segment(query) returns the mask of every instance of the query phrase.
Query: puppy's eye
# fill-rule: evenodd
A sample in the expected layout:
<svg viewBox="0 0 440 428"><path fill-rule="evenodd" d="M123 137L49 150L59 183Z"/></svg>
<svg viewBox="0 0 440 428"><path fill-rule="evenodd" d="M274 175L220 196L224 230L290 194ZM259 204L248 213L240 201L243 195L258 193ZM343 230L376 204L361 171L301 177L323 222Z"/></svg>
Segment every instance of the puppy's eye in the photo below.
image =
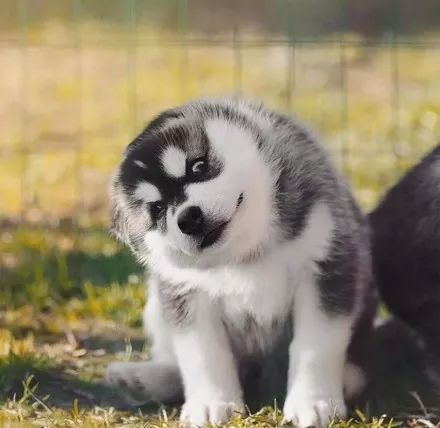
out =
<svg viewBox="0 0 440 428"><path fill-rule="evenodd" d="M202 157L204 158L199 158L193 161L190 165L190 171L193 176L199 176L204 175L207 169L207 163L206 158Z"/></svg>
<svg viewBox="0 0 440 428"><path fill-rule="evenodd" d="M165 205L164 203L160 201L156 201L149 204L151 216L154 218L156 218L161 214L162 214L165 209Z"/></svg>

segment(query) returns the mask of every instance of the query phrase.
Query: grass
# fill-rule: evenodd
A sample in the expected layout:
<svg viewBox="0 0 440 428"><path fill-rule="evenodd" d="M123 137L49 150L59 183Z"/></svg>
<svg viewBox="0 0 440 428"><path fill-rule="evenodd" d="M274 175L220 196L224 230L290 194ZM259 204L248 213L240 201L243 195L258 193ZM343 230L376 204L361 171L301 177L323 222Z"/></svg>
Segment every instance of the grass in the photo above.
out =
<svg viewBox="0 0 440 428"><path fill-rule="evenodd" d="M0 299L2 306L0 313L0 426L76 426L177 427L177 410L150 405L131 409L113 390L109 390L102 382L105 367L110 361L128 359L137 360L149 357L140 323L145 294L142 272L129 254L112 240L104 230L95 229L66 231L18 227L0 233L1 280ZM375 342L371 349L371 360L377 362L370 391L358 408L352 408L351 419L333 424L334 428L372 427L383 428L403 423L415 426L428 426L438 420L437 398L423 372L422 354L415 346L415 341L406 330L390 321L377 329ZM272 405L243 418L238 416L225 426L238 428L280 426L283 415Z"/></svg>
<svg viewBox="0 0 440 428"><path fill-rule="evenodd" d="M396 52L385 45L374 47L361 44L344 48L345 69L341 69L341 52L337 45L317 42L313 45L245 47L240 51L242 76L237 75L237 53L227 44L215 46L189 45L185 51L173 45L163 47L139 44L136 49L106 28L84 26L82 48L75 48L68 29L49 24L41 29L29 29L29 46L13 42L0 44L1 141L0 147L0 211L7 220L0 230L0 426L176 427L176 409L145 406L139 409L130 408L101 382L106 363L118 359L138 359L148 357L141 327L141 313L145 300L144 273L125 249L117 245L107 234L107 186L110 173L119 158L122 149L149 118L158 111L191 98L232 92L240 82L242 93L265 100L271 106L293 112L308 122L322 135L329 152L349 177L363 208L371 208L386 187L419 156L438 141L440 130L439 78L440 56L437 49L401 47ZM385 428L400 424L429 427L438 422L437 399L423 373L421 355L408 331L391 321L377 329L375 346L371 348L371 359L378 362L370 393L351 414L352 420L332 423L335 428ZM236 416L227 426L240 428L281 426L281 413L272 405L244 418ZM140 30L141 39L175 35L149 34ZM397 80L393 80L395 60L399 65ZM16 223L20 215L32 227ZM345 73L345 93L341 84L341 73ZM48 222L62 227L45 229Z"/></svg>

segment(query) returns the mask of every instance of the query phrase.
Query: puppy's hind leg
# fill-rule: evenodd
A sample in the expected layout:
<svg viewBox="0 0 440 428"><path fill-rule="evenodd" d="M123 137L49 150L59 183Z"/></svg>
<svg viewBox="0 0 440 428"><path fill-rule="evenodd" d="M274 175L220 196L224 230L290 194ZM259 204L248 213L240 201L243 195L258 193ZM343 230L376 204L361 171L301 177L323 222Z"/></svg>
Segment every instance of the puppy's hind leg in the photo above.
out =
<svg viewBox="0 0 440 428"><path fill-rule="evenodd" d="M177 367L166 363L150 361L144 362L116 362L109 365L106 372L106 383L117 389L120 395L130 404L137 405L152 401L163 403L169 403L183 400L183 394L182 387Z"/></svg>
<svg viewBox="0 0 440 428"><path fill-rule="evenodd" d="M152 401L164 403L171 403L183 400L183 388L171 343L168 327L163 317L163 311L158 296L157 284L154 278L151 278L150 283L148 300L143 317L146 330L151 342L150 354L151 360L143 362L116 362L109 365L106 372L105 379L106 383L117 389L124 398L130 404L136 405Z"/></svg>

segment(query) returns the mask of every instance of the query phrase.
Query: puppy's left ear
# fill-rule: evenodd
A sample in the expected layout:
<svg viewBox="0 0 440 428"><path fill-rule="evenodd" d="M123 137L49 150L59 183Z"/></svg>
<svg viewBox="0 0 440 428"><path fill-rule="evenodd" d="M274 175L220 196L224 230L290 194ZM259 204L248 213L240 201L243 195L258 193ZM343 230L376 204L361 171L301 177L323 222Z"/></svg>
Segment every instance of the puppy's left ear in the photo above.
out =
<svg viewBox="0 0 440 428"><path fill-rule="evenodd" d="M130 238L129 223L129 219L127 209L123 200L122 194L116 178L112 181L111 192L111 217L110 232L120 241L131 248L132 246Z"/></svg>
<svg viewBox="0 0 440 428"><path fill-rule="evenodd" d="M111 210L111 219L110 232L119 240L126 245L130 245L129 240L128 226L126 218L122 207L113 199Z"/></svg>
<svg viewBox="0 0 440 428"><path fill-rule="evenodd" d="M166 122L173 119L177 119L183 117L183 112L177 108L173 108L165 111L161 113L150 121L140 135L129 144L125 149L125 153L128 153L138 142L143 140L146 136L156 131L165 125Z"/></svg>
<svg viewBox="0 0 440 428"><path fill-rule="evenodd" d="M110 231L118 240L129 247L133 254L137 257L141 257L147 249L143 241L143 237L146 229L146 225L140 218L141 216L134 212L128 207L124 197L122 191L117 184L113 186L111 201L111 222Z"/></svg>

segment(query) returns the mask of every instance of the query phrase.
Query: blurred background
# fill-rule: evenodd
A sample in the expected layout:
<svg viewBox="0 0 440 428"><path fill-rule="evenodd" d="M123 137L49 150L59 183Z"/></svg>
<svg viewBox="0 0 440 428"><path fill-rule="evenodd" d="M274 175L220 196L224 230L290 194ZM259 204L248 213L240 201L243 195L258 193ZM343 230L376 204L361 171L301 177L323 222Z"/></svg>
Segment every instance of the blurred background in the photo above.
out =
<svg viewBox="0 0 440 428"><path fill-rule="evenodd" d="M120 157L122 150L152 117L163 109L199 97L235 93L263 100L270 106L298 115L321 134L328 148L349 176L360 199L368 209L376 202L378 192L393 181L399 171L439 140L440 68L439 40L440 6L438 0L354 0L163 0L2 0L0 7L0 157L0 211L3 217L33 223L59 224L60 220L85 226L105 223L108 175Z"/></svg>
<svg viewBox="0 0 440 428"><path fill-rule="evenodd" d="M0 354L5 358L30 349L35 354L44 354L43 343L65 341L67 332L89 332L112 326L138 327L143 299L142 272L128 252L113 241L106 232L109 177L127 143L161 110L197 97L235 93L259 99L273 107L298 116L317 131L331 155L350 180L363 209L371 209L382 192L429 149L440 142L440 1L434 0L82 0L0 0L0 329Z"/></svg>

